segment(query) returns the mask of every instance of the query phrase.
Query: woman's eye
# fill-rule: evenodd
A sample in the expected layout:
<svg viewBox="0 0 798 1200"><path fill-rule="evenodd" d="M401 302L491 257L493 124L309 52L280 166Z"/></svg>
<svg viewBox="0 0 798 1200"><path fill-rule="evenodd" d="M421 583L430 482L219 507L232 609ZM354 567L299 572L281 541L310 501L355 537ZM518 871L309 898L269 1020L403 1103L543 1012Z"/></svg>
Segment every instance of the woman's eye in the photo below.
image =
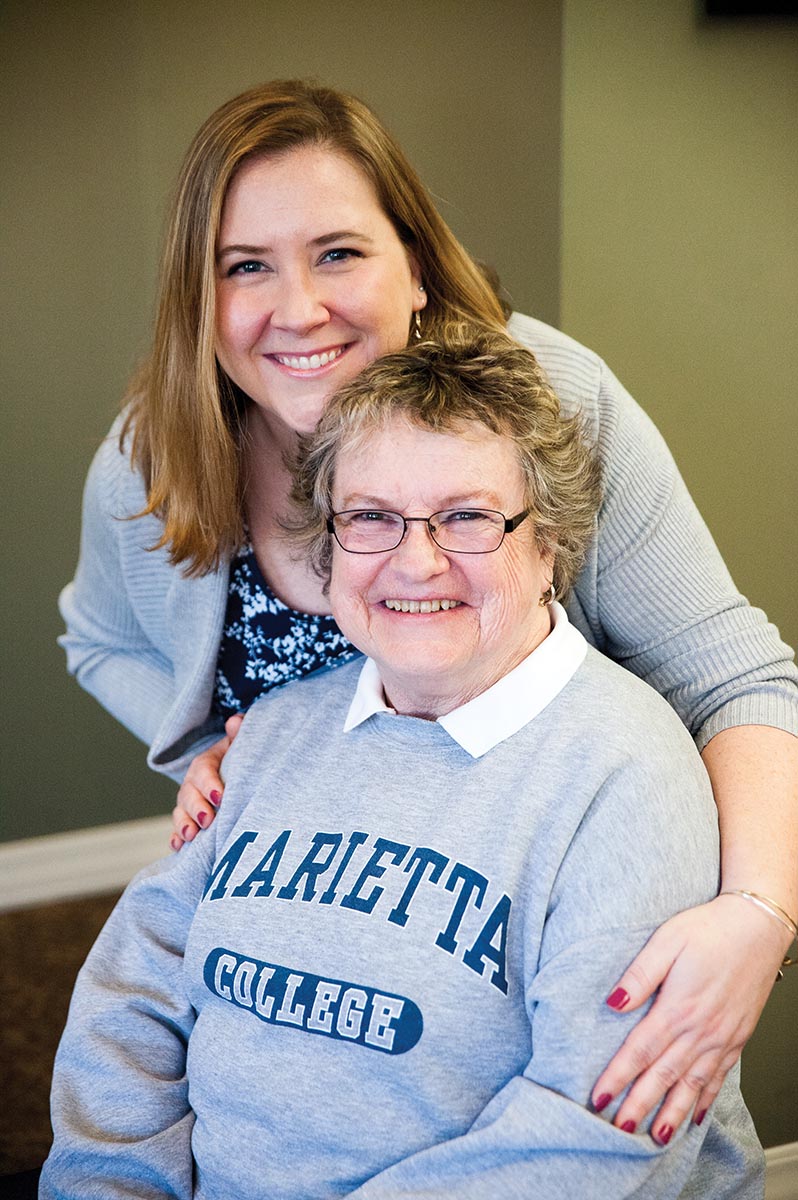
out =
<svg viewBox="0 0 798 1200"><path fill-rule="evenodd" d="M393 523L396 519L395 515L373 509L372 511L363 511L353 514L351 518L352 523L370 524L381 523Z"/></svg>
<svg viewBox="0 0 798 1200"><path fill-rule="evenodd" d="M233 264L228 269L227 274L228 278L237 275L246 275L258 273L267 270L266 265L256 260L244 260Z"/></svg>
<svg viewBox="0 0 798 1200"><path fill-rule="evenodd" d="M352 259L363 257L362 253L354 249L341 247L332 249L326 252L321 259L321 263L339 263L346 262Z"/></svg>
<svg viewBox="0 0 798 1200"><path fill-rule="evenodd" d="M440 523L444 525L451 525L459 523L476 523L483 522L489 519L484 511L478 510L454 510L439 514Z"/></svg>

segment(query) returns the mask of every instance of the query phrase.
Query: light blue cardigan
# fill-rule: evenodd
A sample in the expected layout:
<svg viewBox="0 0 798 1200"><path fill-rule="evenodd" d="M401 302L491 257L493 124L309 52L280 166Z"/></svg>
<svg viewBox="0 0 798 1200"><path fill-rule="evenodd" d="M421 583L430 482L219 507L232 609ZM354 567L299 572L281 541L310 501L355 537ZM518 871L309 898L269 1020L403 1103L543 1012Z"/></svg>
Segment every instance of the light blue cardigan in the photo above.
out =
<svg viewBox="0 0 798 1200"><path fill-rule="evenodd" d="M740 597L659 433L597 355L539 321L515 314L509 325L511 334L535 353L568 413L581 411L598 449L604 472L605 495L588 557L567 606L570 619L592 644L650 683L671 703L701 748L721 729L743 724L766 724L798 733L798 678L791 652L762 612ZM147 550L160 539L160 523L153 517L125 520L145 505L145 483L118 446L119 420L95 456L85 488L81 550L76 576L59 597L68 632L62 637L70 673L122 723L150 746L149 764L179 780L194 754L218 735L220 724L209 718L215 668L227 598L228 568L191 580L169 564L166 550Z"/></svg>

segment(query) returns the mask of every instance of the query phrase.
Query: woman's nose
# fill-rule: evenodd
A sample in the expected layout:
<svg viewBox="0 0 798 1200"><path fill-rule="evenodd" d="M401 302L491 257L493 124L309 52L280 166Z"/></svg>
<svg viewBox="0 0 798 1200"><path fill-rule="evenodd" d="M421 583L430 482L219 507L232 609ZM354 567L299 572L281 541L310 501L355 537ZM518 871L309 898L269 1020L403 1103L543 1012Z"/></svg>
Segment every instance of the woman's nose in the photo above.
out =
<svg viewBox="0 0 798 1200"><path fill-rule="evenodd" d="M393 565L405 578L423 579L448 571L450 562L446 552L439 547L432 537L426 521L408 521L406 533L400 545L393 553Z"/></svg>
<svg viewBox="0 0 798 1200"><path fill-rule="evenodd" d="M309 273L296 273L285 277L280 281L277 299L271 315L271 325L300 334L306 333L330 320L330 313L324 302L318 282Z"/></svg>

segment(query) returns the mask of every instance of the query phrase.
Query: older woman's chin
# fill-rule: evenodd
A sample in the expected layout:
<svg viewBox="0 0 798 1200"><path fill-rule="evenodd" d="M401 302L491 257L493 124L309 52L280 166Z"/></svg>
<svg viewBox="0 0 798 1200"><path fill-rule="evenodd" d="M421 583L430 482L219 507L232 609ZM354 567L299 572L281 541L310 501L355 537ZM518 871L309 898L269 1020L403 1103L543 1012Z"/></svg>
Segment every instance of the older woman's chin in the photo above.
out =
<svg viewBox="0 0 798 1200"><path fill-rule="evenodd" d="M385 604L373 606L366 638L361 627L347 630L345 617L336 617L343 631L355 645L376 662L386 692L397 711L437 717L453 710L490 688L528 656L547 637L551 627L548 610L540 608L535 601L532 617L522 626L508 622L492 624L476 607L463 603L451 608L428 612L395 610Z"/></svg>

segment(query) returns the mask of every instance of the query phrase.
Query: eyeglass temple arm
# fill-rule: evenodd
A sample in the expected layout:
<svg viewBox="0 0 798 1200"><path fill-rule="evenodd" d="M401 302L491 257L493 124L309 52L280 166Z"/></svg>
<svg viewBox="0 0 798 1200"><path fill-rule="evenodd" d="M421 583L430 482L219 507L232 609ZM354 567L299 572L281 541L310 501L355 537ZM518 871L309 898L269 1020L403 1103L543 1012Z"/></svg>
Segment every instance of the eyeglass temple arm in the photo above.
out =
<svg viewBox="0 0 798 1200"><path fill-rule="evenodd" d="M520 513L511 518L505 518L504 531L506 533L513 532L530 514L531 510L525 509Z"/></svg>

